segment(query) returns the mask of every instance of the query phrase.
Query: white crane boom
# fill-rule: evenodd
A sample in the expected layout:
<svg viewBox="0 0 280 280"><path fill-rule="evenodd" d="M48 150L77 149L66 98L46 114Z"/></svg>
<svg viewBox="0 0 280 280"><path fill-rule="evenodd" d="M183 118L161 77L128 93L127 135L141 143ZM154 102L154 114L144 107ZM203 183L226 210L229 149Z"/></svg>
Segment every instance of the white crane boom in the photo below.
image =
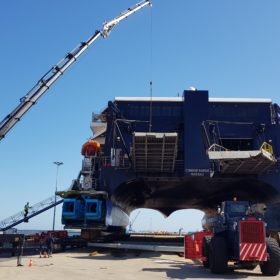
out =
<svg viewBox="0 0 280 280"><path fill-rule="evenodd" d="M9 114L0 122L0 140L2 140L9 131L21 118L37 101L50 87L66 70L70 65L74 63L81 54L97 39L101 36L105 38L109 35L111 31L118 23L134 13L147 5L151 5L151 0L145 0L138 3L134 6L126 10L116 17L110 21L104 23L102 30L98 30L86 41L82 42L72 51L66 54L66 56L48 71L35 85L27 94L20 99L20 104Z"/></svg>

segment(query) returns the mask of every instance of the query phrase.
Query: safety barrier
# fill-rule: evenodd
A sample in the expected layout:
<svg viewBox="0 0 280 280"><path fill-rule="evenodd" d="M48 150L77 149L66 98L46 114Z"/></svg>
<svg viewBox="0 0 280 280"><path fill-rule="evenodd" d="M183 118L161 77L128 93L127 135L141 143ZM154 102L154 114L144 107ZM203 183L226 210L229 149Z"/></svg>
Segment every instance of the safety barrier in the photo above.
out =
<svg viewBox="0 0 280 280"><path fill-rule="evenodd" d="M197 259L202 260L202 250L203 238L206 236L212 236L212 232L208 231L200 231L202 232L197 232L190 234L185 235L184 238L185 258L190 259Z"/></svg>

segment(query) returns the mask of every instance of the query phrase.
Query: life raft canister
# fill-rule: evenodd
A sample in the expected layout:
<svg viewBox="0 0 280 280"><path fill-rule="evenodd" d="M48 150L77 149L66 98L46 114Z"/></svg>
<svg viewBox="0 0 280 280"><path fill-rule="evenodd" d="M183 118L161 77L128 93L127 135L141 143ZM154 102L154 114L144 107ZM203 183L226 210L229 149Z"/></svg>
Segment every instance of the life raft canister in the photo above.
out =
<svg viewBox="0 0 280 280"><path fill-rule="evenodd" d="M83 156L92 156L96 154L96 153L100 151L100 143L96 141L92 140L88 140L87 142L83 144L82 148L81 153Z"/></svg>

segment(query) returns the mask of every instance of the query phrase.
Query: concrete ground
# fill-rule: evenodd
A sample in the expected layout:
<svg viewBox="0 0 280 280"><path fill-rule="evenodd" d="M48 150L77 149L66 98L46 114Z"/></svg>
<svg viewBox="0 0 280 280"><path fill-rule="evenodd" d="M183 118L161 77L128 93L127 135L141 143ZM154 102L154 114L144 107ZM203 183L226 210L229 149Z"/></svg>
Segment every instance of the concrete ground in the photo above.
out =
<svg viewBox="0 0 280 280"><path fill-rule="evenodd" d="M99 280L103 279L109 280L113 279L128 280L135 280L180 279L238 279L259 280L264 279L279 280L280 276L272 277L263 277L260 272L259 267L252 271L243 270L231 272L224 275L213 275L199 264L173 254L164 254L148 252L137 253L117 252L107 252L99 253L95 251L87 252L77 252L70 252L54 254L52 258L41 258L37 255L23 257L22 262L23 266L17 268L17 262L16 258L0 258L0 279L11 280L42 280L46 279L51 280L61 279L74 280L83 280L90 279ZM32 266L29 266L30 260L32 261Z"/></svg>

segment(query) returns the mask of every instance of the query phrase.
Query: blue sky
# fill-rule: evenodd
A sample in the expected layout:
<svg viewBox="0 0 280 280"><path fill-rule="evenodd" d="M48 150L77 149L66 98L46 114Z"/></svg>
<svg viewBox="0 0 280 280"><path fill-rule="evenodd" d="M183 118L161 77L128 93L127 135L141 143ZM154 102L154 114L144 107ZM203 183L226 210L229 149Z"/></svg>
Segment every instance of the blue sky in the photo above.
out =
<svg viewBox="0 0 280 280"><path fill-rule="evenodd" d="M276 0L237 0L233 1L213 0L179 0L167 1L154 0L152 9L147 7L118 25L106 40L101 38L72 66L22 119L0 144L1 219L20 211L28 200L33 205L54 193L56 168L52 161L64 161L59 171L58 189L67 189L80 170L82 157L80 153L81 145L92 135L89 127L92 112L99 112L116 96L149 96L149 81L153 80L153 96L176 96L191 86L209 90L210 97L241 97L272 98L274 102L279 103L280 33L280 2ZM0 2L0 119L4 118L18 103L20 98L26 94L40 78L67 53L101 27L103 22L111 19L130 6L138 2L133 0L112 1L82 0L84 1L64 0L57 1L13 0ZM148 229L177 231L181 226L186 230L197 230L200 226L201 213L194 211L180 211L165 219L157 212L142 210L134 224L134 230ZM52 212L47 212L18 228L33 228L48 229L52 227ZM60 228L60 212L58 208L56 228ZM137 210L131 216L136 216Z"/></svg>

